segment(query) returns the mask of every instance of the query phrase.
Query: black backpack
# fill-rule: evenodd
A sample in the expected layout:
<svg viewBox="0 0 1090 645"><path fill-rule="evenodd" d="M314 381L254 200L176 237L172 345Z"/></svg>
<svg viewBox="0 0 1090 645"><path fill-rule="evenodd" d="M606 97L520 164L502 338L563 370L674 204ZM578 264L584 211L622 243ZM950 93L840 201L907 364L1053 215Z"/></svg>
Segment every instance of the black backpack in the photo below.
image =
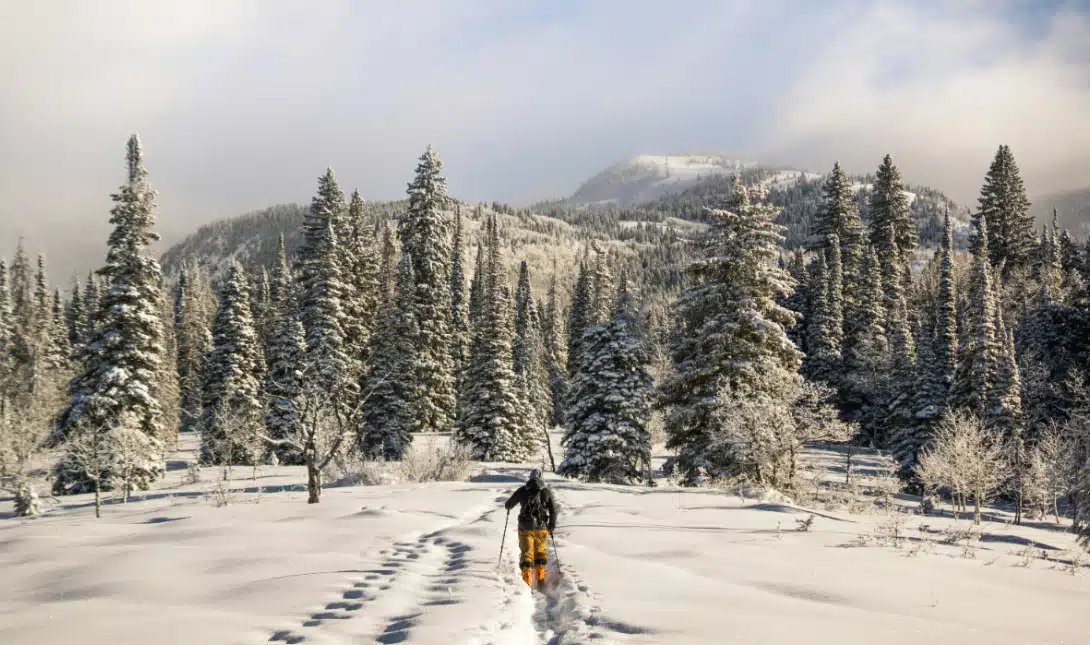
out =
<svg viewBox="0 0 1090 645"><path fill-rule="evenodd" d="M547 528L549 520L548 510L545 501L545 496L548 490L547 488L539 488L534 491L529 493L524 504L524 514L533 521L535 528Z"/></svg>

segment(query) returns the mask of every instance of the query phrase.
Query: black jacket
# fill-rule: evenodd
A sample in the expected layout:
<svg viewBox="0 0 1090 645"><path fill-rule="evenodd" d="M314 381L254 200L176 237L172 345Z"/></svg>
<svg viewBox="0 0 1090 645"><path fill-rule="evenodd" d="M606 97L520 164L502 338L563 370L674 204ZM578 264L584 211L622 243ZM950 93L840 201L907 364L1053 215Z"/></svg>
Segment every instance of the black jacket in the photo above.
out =
<svg viewBox="0 0 1090 645"><path fill-rule="evenodd" d="M523 531L546 529L553 531L556 525L557 513L552 494L550 488L539 489L535 483L531 481L517 489L507 501L504 506L508 510L512 509L516 504L522 506L518 518L518 530ZM527 506L525 502L533 495L543 495L542 501L548 513L548 519L547 526L541 526L529 515Z"/></svg>

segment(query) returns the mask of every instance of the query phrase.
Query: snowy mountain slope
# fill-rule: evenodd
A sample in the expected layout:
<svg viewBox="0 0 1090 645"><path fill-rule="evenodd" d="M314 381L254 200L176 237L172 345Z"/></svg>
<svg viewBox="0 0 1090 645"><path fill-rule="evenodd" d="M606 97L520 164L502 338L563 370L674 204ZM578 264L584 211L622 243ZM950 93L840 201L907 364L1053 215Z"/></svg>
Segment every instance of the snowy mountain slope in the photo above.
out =
<svg viewBox="0 0 1090 645"><path fill-rule="evenodd" d="M950 518L818 511L810 531L796 531L797 521L810 515L788 503L741 498L710 489L677 489L662 479L655 488L582 484L548 476L562 510L551 560L559 559L564 578L552 594L532 594L517 577L517 544L511 527L500 559L505 516L500 504L523 480L530 465L489 465L468 482L329 488L318 505L306 505L301 468L262 467L253 481L247 468L233 470L231 504L217 508L210 494L217 472L206 469L203 483L183 484L184 469L174 469L157 489L126 504L109 504L96 522L86 496L69 497L38 520L0 519L0 641L8 645L83 643L90 645L305 643L389 643L502 645L600 643L813 643L817 645L956 643L963 645L1084 642L1090 626L1083 610L1090 599L1087 577L1067 575L1062 564L1073 537L1044 523L1038 528L984 523L984 540L972 548L941 543ZM819 450L811 455L812 463L841 463L837 454ZM889 527L894 519L905 523L892 539ZM857 473L876 466L864 458Z"/></svg>
<svg viewBox="0 0 1090 645"><path fill-rule="evenodd" d="M641 155L616 163L583 183L566 202L575 205L614 203L624 206L648 201L665 194L680 192L704 179L732 174L743 169L756 167L755 163L733 159L729 155L715 154L684 154L667 156L651 155Z"/></svg>

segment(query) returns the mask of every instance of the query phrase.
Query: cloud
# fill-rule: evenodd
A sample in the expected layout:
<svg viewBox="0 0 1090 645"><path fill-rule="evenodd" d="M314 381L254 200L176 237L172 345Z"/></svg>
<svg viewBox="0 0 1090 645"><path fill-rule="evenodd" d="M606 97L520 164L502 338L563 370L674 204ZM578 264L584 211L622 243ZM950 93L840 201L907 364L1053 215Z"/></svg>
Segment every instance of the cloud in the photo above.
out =
<svg viewBox="0 0 1090 645"><path fill-rule="evenodd" d="M974 2L940 14L908 3L881 5L842 25L825 49L815 53L791 87L779 100L775 118L769 123L767 151L824 169L836 158L854 172L872 171L888 151L910 180L946 189L965 204L972 204L994 153L999 144L1010 144L1032 195L1090 183L1084 171L1090 163L1090 88L1086 83L1090 21L1072 8L1064 8L1043 23L1040 36L1027 35L1026 25L1011 20L1011 14Z"/></svg>

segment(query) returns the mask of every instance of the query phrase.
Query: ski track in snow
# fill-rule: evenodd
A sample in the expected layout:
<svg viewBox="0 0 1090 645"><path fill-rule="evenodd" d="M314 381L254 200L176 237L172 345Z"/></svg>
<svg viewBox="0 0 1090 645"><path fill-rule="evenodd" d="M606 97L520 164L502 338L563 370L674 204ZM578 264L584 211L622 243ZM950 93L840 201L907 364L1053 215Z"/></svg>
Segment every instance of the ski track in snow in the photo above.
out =
<svg viewBox="0 0 1090 645"><path fill-rule="evenodd" d="M426 534L408 536L377 552L378 558L353 582L305 613L295 626L273 631L266 642L314 645L341 643L374 643L383 644L438 642L418 639L414 633L425 615L444 607L453 608L465 601L458 592L471 576L482 577L479 566L472 572L470 558L475 549L451 535L483 522L495 523L501 508L480 513L479 508L469 515L477 515ZM569 568L557 569L554 544L550 550L549 576L558 582L546 591L531 591L519 577L517 531L510 531L499 570L492 568L486 575L498 588L501 600L495 604L494 615L475 629L479 636L469 641L474 645L580 645L590 643L606 645L621 642L616 637L645 631L607 618L593 602L589 587Z"/></svg>
<svg viewBox="0 0 1090 645"><path fill-rule="evenodd" d="M341 591L338 598L329 600L318 610L309 612L298 627L274 631L267 641L293 644L304 643L318 645L325 643L378 643L384 645L417 642L412 635L424 614L440 607L456 605L463 601L456 595L469 567L467 559L473 547L446 536L447 527L426 534L405 538L378 552L380 562L365 571L363 576ZM495 511L490 511L479 517L477 521Z"/></svg>

